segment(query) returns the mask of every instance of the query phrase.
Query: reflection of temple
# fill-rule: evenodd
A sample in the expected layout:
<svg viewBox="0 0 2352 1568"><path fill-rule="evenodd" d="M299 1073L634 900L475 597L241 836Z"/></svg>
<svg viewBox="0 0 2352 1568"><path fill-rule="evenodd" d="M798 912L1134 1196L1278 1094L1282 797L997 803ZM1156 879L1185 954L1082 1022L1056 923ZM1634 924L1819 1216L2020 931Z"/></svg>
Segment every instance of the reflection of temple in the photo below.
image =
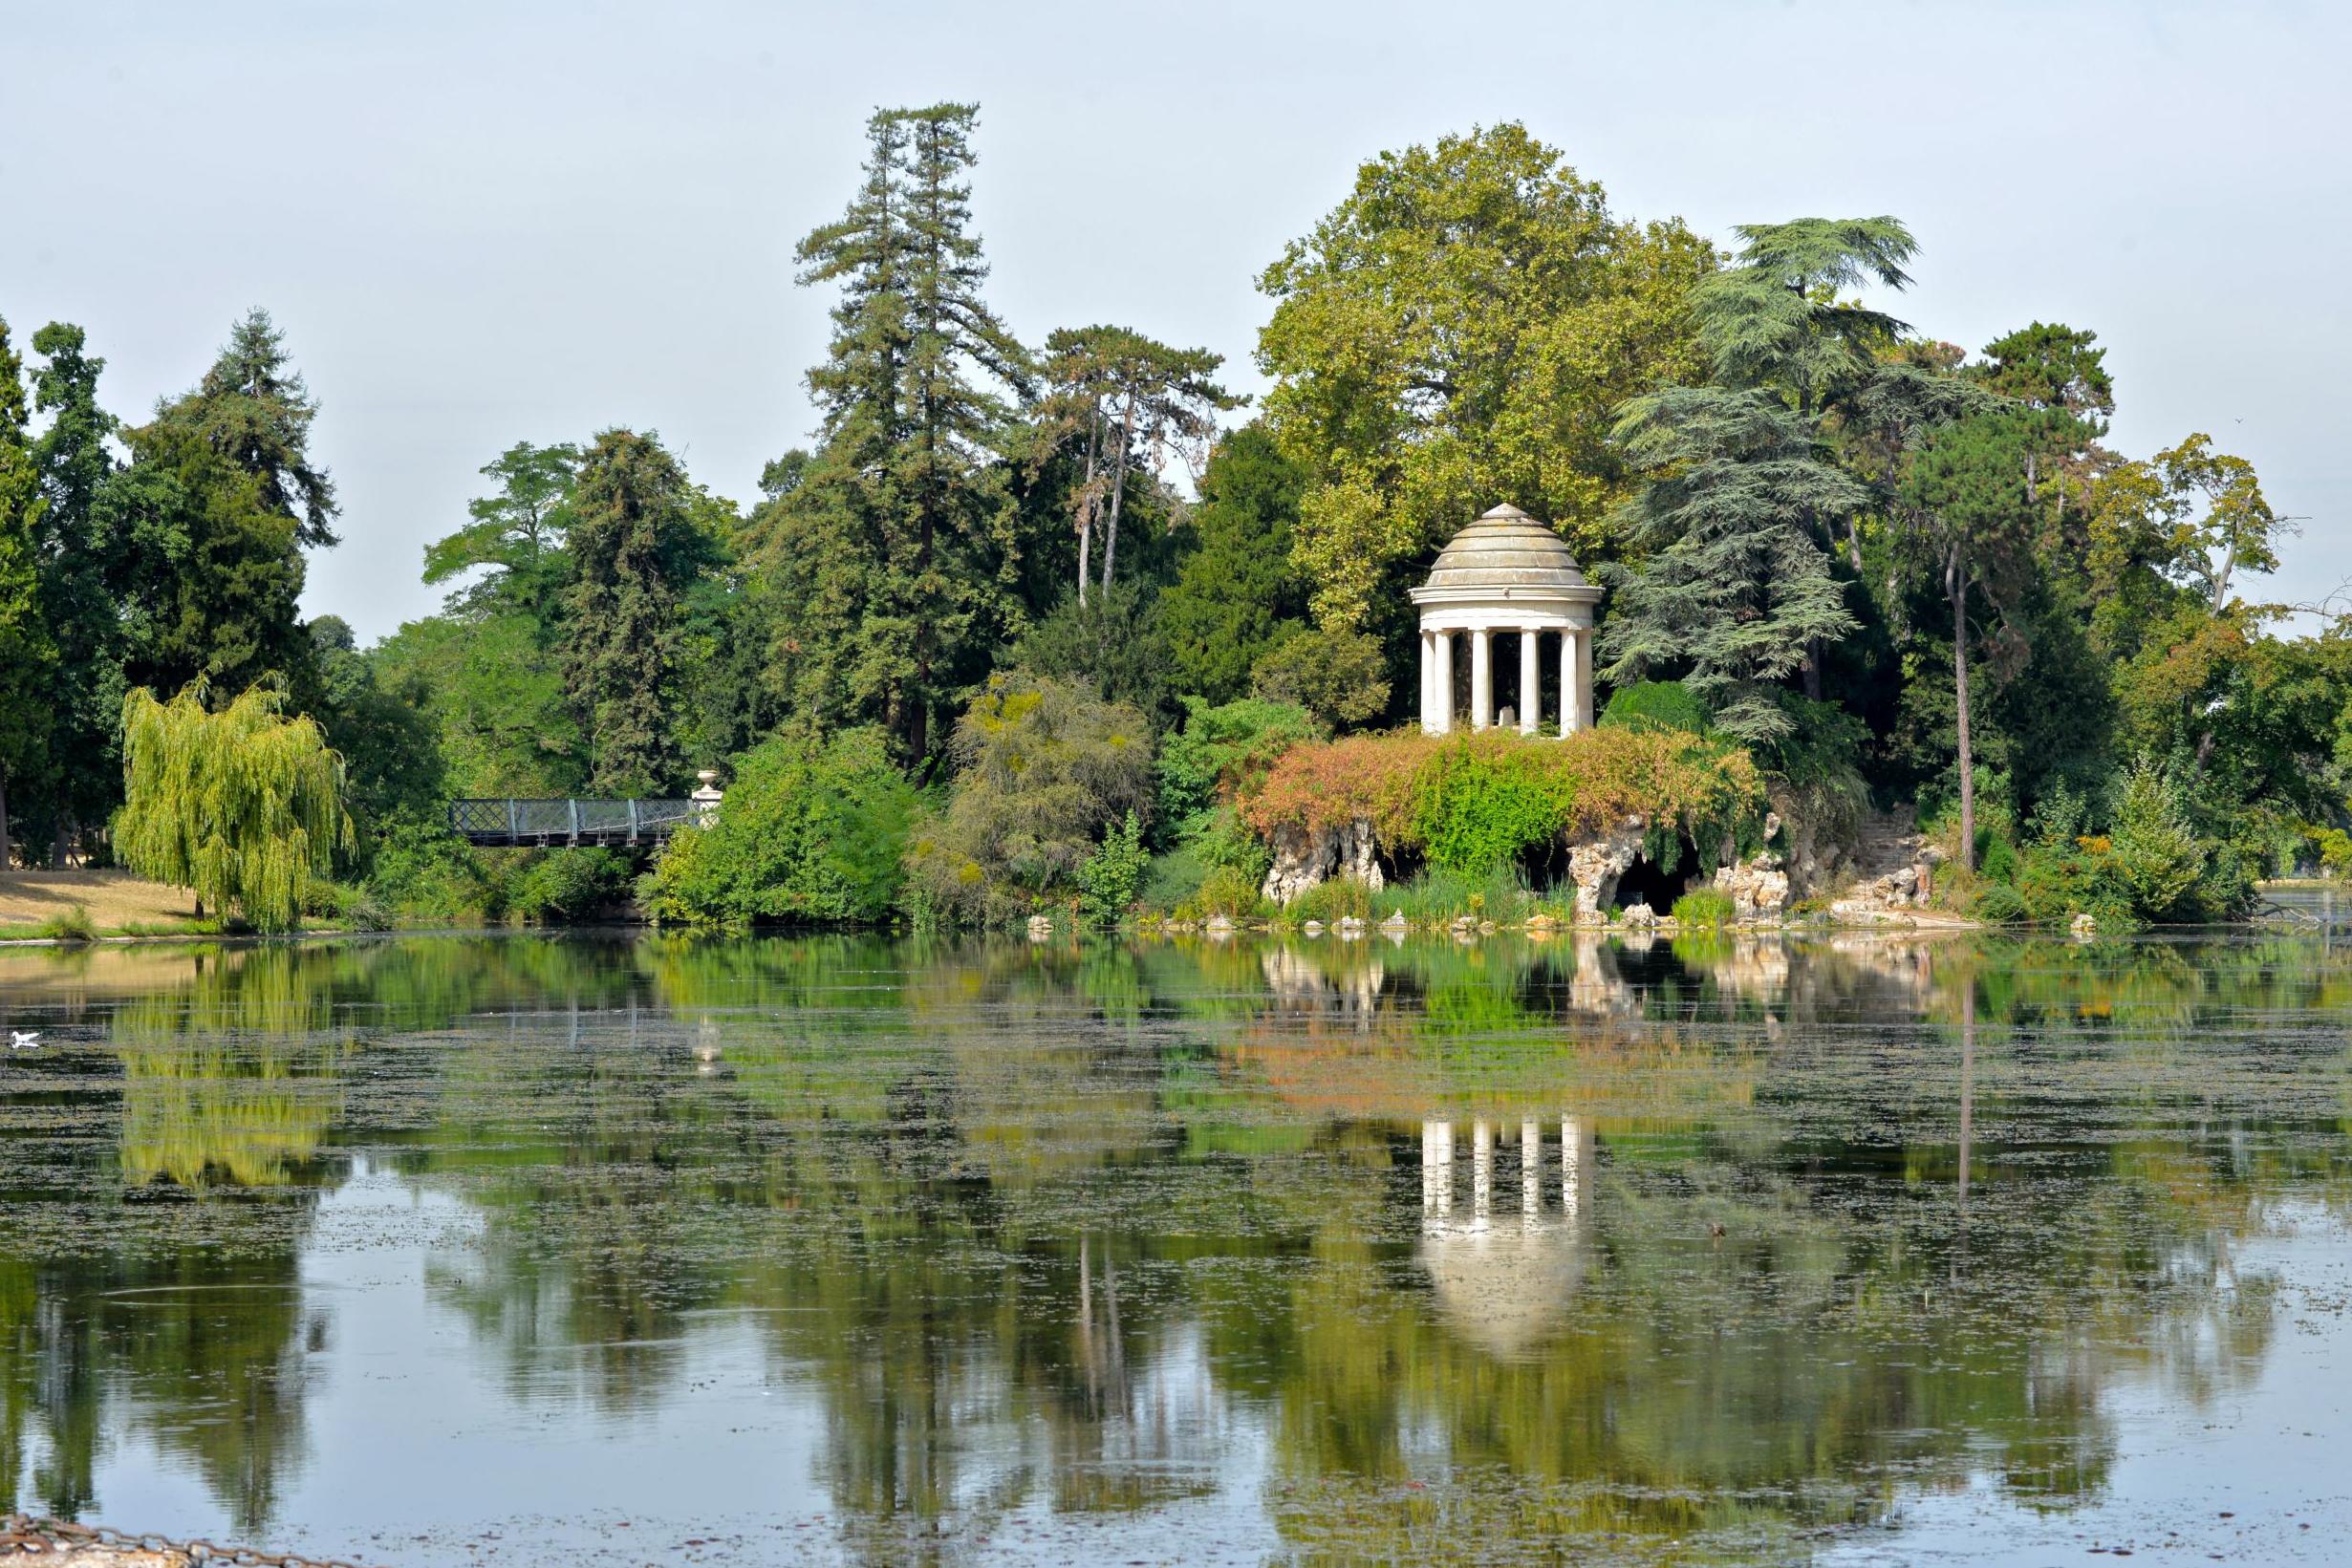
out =
<svg viewBox="0 0 2352 1568"><path fill-rule="evenodd" d="M1467 1209L1458 1200L1457 1138L1452 1121L1422 1123L1422 1234L1416 1256L1430 1274L1441 1313L1457 1333L1498 1356L1516 1356L1539 1342L1556 1327L1585 1273L1594 1151L1591 1131L1572 1116L1562 1120L1556 1146L1549 1142L1543 1123L1520 1121L1515 1147L1503 1136L1504 1127L1482 1120L1471 1123ZM1496 1214L1499 1162L1517 1210Z"/></svg>

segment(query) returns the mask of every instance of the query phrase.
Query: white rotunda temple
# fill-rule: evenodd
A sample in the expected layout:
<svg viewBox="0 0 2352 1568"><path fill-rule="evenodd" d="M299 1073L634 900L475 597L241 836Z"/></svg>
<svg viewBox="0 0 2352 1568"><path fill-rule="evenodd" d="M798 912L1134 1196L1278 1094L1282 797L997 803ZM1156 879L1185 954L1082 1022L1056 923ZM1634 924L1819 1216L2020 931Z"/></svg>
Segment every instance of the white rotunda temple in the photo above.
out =
<svg viewBox="0 0 2352 1568"><path fill-rule="evenodd" d="M1505 503L1469 524L1440 551L1424 585L1410 591L1420 612L1421 716L1423 732L1440 736L1453 730L1457 711L1455 638L1468 636L1470 722L1478 730L1496 723L1495 642L1500 636L1517 637L1516 723L1522 734L1536 735L1543 717L1541 638L1558 636L1560 734L1570 734L1592 724L1591 635L1600 589L1588 583L1565 544L1551 529Z"/></svg>

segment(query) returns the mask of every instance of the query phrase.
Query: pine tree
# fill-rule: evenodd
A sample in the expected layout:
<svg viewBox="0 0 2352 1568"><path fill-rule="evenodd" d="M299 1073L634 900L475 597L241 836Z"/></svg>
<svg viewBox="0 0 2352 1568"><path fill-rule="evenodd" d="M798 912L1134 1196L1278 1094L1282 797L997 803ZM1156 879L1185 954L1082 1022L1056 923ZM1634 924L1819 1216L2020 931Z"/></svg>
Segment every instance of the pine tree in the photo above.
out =
<svg viewBox="0 0 2352 1568"><path fill-rule="evenodd" d="M1204 349L1179 350L1124 327L1095 326L1057 331L1047 338L1045 379L1049 391L1041 403L1042 436L1031 456L1033 467L1072 444L1084 451L1083 475L1068 500L1079 543L1077 594L1081 605L1087 599L1092 541L1098 525L1103 531L1101 584L1107 591L1114 577L1118 530L1131 471L1155 476L1171 449L1197 460L1216 429L1215 415L1241 402L1212 379L1222 358Z"/></svg>
<svg viewBox="0 0 2352 1568"><path fill-rule="evenodd" d="M882 111L870 121L866 180L843 219L811 232L799 247L802 284L839 284L829 358L809 373L809 385L823 413L823 443L790 491L770 503L754 522L778 614L775 664L791 706L817 724L880 720L911 762L929 751L938 722L984 671L988 653L1017 622L1018 537L994 450L1008 414L1002 390L1022 388L1025 355L979 293L987 273L967 204L974 106L943 103L927 109Z"/></svg>
<svg viewBox="0 0 2352 1568"><path fill-rule="evenodd" d="M591 788L618 795L649 795L676 784L682 770L674 731L679 601L681 589L700 568L700 543L690 523L688 483L676 462L653 437L616 428L599 434L580 463L568 536L575 570L567 600L566 688L588 742Z"/></svg>

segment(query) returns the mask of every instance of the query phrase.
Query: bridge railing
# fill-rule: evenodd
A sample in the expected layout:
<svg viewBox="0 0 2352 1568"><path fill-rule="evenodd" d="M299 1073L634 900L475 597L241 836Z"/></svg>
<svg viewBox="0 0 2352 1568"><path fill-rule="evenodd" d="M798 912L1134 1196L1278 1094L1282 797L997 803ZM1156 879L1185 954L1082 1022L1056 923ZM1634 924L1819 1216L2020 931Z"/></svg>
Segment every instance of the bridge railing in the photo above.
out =
<svg viewBox="0 0 2352 1568"><path fill-rule="evenodd" d="M615 800L529 798L474 798L450 801L447 819L451 829L477 845L624 844L669 836L679 827L700 822L707 811L704 803L676 798Z"/></svg>

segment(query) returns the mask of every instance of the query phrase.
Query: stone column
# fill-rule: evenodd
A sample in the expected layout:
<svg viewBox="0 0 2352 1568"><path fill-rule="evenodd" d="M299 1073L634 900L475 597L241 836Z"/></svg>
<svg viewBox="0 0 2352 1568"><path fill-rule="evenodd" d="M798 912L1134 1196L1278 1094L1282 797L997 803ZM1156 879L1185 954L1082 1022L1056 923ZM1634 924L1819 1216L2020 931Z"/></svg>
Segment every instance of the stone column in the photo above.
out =
<svg viewBox="0 0 2352 1568"><path fill-rule="evenodd" d="M1435 690L1435 733L1441 735L1449 733L1453 723L1454 676L1453 656L1454 634L1447 630L1437 630L1433 634L1435 638L1435 656L1433 672Z"/></svg>
<svg viewBox="0 0 2352 1568"><path fill-rule="evenodd" d="M1425 734L1436 734L1435 703L1434 696L1435 656L1433 634L1425 627L1419 634L1419 710L1421 728Z"/></svg>
<svg viewBox="0 0 2352 1568"><path fill-rule="evenodd" d="M1525 627L1520 632L1521 656L1519 718L1521 735L1532 736L1537 733L1540 716L1539 630Z"/></svg>
<svg viewBox="0 0 2352 1568"><path fill-rule="evenodd" d="M1561 659L1562 707L1562 731L1564 736L1589 726L1590 664L1587 629L1572 628L1563 633Z"/></svg>
<svg viewBox="0 0 2352 1568"><path fill-rule="evenodd" d="M1482 1225L1489 1217L1492 1210L1494 1148L1493 1128L1481 1119L1473 1125L1473 1220Z"/></svg>
<svg viewBox="0 0 2352 1568"><path fill-rule="evenodd" d="M1563 1210L1567 1216L1573 1217L1578 1214L1584 1192L1585 1173L1581 1157L1579 1119L1564 1116L1562 1123Z"/></svg>
<svg viewBox="0 0 2352 1568"><path fill-rule="evenodd" d="M1560 666L1561 708L1560 728L1563 738L1575 730L1577 712L1574 698L1576 665L1575 654L1576 633L1572 628L1561 633Z"/></svg>
<svg viewBox="0 0 2352 1568"><path fill-rule="evenodd" d="M1492 633L1481 627L1471 633L1472 663L1472 721L1474 729L1483 731L1493 723Z"/></svg>
<svg viewBox="0 0 2352 1568"><path fill-rule="evenodd" d="M1523 1120L1521 1130L1521 1207L1523 1223L1532 1226L1537 1222L1541 1207L1540 1184L1541 1171L1541 1126L1535 1120Z"/></svg>
<svg viewBox="0 0 2352 1568"><path fill-rule="evenodd" d="M1423 1123L1423 1189L1425 1216L1442 1218L1450 1214L1453 1203L1453 1174L1454 1153L1453 1130L1450 1122L1429 1121Z"/></svg>

